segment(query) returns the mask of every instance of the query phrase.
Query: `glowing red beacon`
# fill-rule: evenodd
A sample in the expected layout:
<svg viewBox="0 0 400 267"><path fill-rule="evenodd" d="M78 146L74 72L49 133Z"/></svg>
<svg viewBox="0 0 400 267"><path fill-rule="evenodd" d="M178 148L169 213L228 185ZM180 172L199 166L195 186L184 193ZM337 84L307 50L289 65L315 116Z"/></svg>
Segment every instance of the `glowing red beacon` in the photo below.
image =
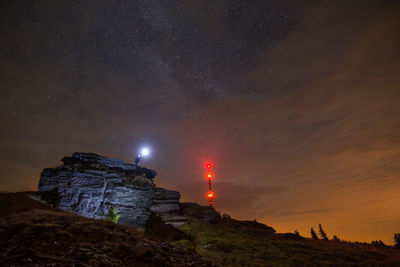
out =
<svg viewBox="0 0 400 267"><path fill-rule="evenodd" d="M207 163L206 166L206 167L209 172L212 166L211 163Z"/></svg>
<svg viewBox="0 0 400 267"><path fill-rule="evenodd" d="M208 201L211 206L214 202L214 199L215 195L213 191L209 190L211 191L208 191L207 196Z"/></svg>

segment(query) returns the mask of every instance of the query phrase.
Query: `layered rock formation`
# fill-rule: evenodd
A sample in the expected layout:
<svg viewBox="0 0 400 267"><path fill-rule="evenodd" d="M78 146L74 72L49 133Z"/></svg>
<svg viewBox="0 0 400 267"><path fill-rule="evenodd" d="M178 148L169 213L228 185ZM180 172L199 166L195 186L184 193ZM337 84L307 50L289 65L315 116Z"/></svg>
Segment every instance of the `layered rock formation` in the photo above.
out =
<svg viewBox="0 0 400 267"><path fill-rule="evenodd" d="M187 223L188 219L185 217L180 215L180 204L179 206L180 193L176 191L167 190L162 188L157 187L154 191L153 206L152 204L151 211L160 216L163 221L176 227L181 226Z"/></svg>
<svg viewBox="0 0 400 267"><path fill-rule="evenodd" d="M92 218L104 218L109 212L111 207L115 207L120 215L119 223L128 224L141 227L145 225L152 211L162 217L167 217L179 210L179 202L180 196L179 192L167 190L162 188L155 187L153 180L157 174L155 171L122 161L90 153L75 153L70 157L64 157L62 166L44 169L39 182L39 190L43 199L64 210ZM166 222L173 223L175 219L165 218Z"/></svg>

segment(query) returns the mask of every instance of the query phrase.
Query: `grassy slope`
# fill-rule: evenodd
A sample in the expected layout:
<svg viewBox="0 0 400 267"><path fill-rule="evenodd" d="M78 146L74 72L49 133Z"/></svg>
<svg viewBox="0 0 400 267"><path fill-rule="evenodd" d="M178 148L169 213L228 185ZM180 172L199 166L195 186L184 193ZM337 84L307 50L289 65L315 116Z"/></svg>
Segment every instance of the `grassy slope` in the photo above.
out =
<svg viewBox="0 0 400 267"><path fill-rule="evenodd" d="M28 198L23 194L0 194L0 266L50 265L55 263L59 266L71 266L78 263L83 266L189 266L209 266L207 262L202 261L196 254L184 252L168 244L153 239L129 226L117 225L107 221L90 219L60 211ZM193 239L176 241L175 245L190 251L192 250L220 266L400 266L400 250L391 248L374 248L370 245L306 239L290 234L274 234L266 229L239 228L223 220L215 224L205 223L192 217L191 223L180 228ZM191 216L191 211L186 209L186 215ZM168 231L167 227L162 231Z"/></svg>
<svg viewBox="0 0 400 267"><path fill-rule="evenodd" d="M9 193L0 193L0 266L76 266L121 266L210 266L197 255L180 250L166 243L152 240L134 228L129 226L115 224L110 221L90 219L65 212L49 207L20 193L15 194Z"/></svg>
<svg viewBox="0 0 400 267"><path fill-rule="evenodd" d="M369 245L363 245L354 243L306 239L292 234L267 234L263 235L251 233L247 233L233 228L221 222L213 225L193 219L191 223L180 228L184 232L193 237L193 245L195 250L205 258L215 263L220 266L400 266L400 250L392 248L374 248ZM190 250L190 245L186 244Z"/></svg>

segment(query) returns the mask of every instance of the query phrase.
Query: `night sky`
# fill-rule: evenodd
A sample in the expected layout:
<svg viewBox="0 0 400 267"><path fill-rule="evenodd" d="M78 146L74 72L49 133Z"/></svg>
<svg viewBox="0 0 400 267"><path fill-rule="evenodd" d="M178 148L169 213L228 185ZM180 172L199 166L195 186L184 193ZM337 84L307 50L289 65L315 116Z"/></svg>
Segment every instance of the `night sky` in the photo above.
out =
<svg viewBox="0 0 400 267"><path fill-rule="evenodd" d="M133 162L139 146L148 145L152 151L151 157L143 160L143 165L156 170L160 174L154 179L157 185L180 191L183 201L193 201L206 205L205 161L211 160L215 167L214 190L216 194L216 209L235 218L260 221L284 233L298 229L303 236L309 236L310 228L322 224L330 237L335 233L340 239L366 241L379 239L393 245L393 233L400 231L400 1L232 1L216 0L58 1L44 1L2 1L0 5L0 174L0 191L36 190L41 169L59 165L62 157L77 152L92 152Z"/></svg>

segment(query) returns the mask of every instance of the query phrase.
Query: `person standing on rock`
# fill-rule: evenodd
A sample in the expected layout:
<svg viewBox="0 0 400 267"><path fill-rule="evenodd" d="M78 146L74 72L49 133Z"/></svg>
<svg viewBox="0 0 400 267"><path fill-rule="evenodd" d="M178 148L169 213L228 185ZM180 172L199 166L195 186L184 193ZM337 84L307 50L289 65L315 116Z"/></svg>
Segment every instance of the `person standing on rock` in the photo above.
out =
<svg viewBox="0 0 400 267"><path fill-rule="evenodd" d="M139 153L135 159L135 165L139 166L140 164L141 155Z"/></svg>

